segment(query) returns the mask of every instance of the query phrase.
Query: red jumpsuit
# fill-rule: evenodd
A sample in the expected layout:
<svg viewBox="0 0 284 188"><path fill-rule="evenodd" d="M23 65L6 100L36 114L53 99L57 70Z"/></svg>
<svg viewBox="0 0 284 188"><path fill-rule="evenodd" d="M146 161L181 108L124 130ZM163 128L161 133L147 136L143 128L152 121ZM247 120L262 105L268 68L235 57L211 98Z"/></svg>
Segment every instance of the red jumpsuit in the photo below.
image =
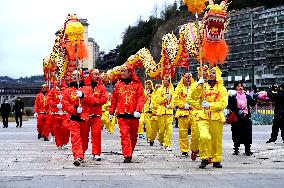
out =
<svg viewBox="0 0 284 188"><path fill-rule="evenodd" d="M79 89L81 92L82 90L83 96L80 100L80 104L83 109L82 113L78 114L76 110L79 105L79 99L76 94L77 89L73 87L69 88L64 91L63 102L63 111L67 111L70 116L69 127L71 134L72 151L75 160L78 158L84 158L84 154L87 149L88 149L89 131L88 121L89 117L89 105L91 101L90 98L92 90L89 86L84 86Z"/></svg>
<svg viewBox="0 0 284 188"><path fill-rule="evenodd" d="M66 106L62 106L62 111L57 108L57 104L61 103L62 105L63 98L60 100L59 96L63 95L64 91L66 88L65 87L59 88L56 86L52 89L51 89L48 95L48 104L50 105L51 117L51 121L50 125L52 125L51 128L51 132L54 132L56 146L59 147L63 146L68 144L70 135L69 127L68 126L69 116L67 112L63 110L64 108L66 111Z"/></svg>
<svg viewBox="0 0 284 188"><path fill-rule="evenodd" d="M37 125L38 135L39 133L42 137L47 138L49 137L50 127L49 129L50 123L50 107L48 103L48 96L46 93L45 95L41 92L36 96L34 108L34 112L38 114L37 121Z"/></svg>
<svg viewBox="0 0 284 188"><path fill-rule="evenodd" d="M91 127L92 147L92 155L100 155L101 153L101 133L102 123L101 119L102 115L102 106L107 102L108 96L105 86L103 84L99 83L95 88L92 88L93 92L93 96L91 99L92 101L89 110L89 116L90 118L88 122L89 122L89 126Z"/></svg>
<svg viewBox="0 0 284 188"><path fill-rule="evenodd" d="M143 86L139 79L137 77L133 71L132 74L132 81L128 84L126 84L122 81L118 81L115 86L112 96L111 101L111 105L109 109L109 114L113 115L115 111L120 129L121 139L122 151L124 158L131 157L136 145L137 139L137 135L139 123L139 119L133 116L134 112L136 111L141 113L143 109L145 101L144 91Z"/></svg>

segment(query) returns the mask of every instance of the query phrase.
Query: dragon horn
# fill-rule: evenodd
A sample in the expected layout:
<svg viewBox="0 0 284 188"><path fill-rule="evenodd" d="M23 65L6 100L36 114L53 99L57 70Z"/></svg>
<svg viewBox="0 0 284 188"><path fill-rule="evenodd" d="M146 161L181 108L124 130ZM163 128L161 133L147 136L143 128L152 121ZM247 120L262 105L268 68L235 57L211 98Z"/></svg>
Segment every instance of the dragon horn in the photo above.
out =
<svg viewBox="0 0 284 188"><path fill-rule="evenodd" d="M228 0L223 0L225 1L222 1L220 5L224 7L226 7L227 3Z"/></svg>
<svg viewBox="0 0 284 188"><path fill-rule="evenodd" d="M209 0L209 5L214 5L214 0Z"/></svg>

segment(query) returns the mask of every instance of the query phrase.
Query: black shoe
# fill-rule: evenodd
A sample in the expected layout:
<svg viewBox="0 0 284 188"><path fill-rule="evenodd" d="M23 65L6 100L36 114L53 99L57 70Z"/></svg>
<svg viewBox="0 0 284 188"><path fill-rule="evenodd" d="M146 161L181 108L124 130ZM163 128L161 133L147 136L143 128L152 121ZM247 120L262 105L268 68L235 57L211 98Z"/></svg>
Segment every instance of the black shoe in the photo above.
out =
<svg viewBox="0 0 284 188"><path fill-rule="evenodd" d="M72 163L76 166L80 166L81 162L81 158L78 158Z"/></svg>
<svg viewBox="0 0 284 188"><path fill-rule="evenodd" d="M246 151L245 154L245 155L250 156L254 153L250 151Z"/></svg>
<svg viewBox="0 0 284 188"><path fill-rule="evenodd" d="M15 126L18 127L19 127L19 125Z"/></svg>
<svg viewBox="0 0 284 188"><path fill-rule="evenodd" d="M239 155L239 151L234 151L232 155Z"/></svg>
<svg viewBox="0 0 284 188"><path fill-rule="evenodd" d="M277 141L275 140L270 139L265 143L271 143Z"/></svg>
<svg viewBox="0 0 284 188"><path fill-rule="evenodd" d="M153 146L154 144L155 143L150 141L150 146Z"/></svg>
<svg viewBox="0 0 284 188"><path fill-rule="evenodd" d="M213 162L213 167L218 168L222 168L222 166L220 162Z"/></svg>
<svg viewBox="0 0 284 188"><path fill-rule="evenodd" d="M77 159L81 162L79 163L85 163L85 162L84 158L79 158Z"/></svg>
<svg viewBox="0 0 284 188"><path fill-rule="evenodd" d="M200 169L204 169L208 164L208 160L202 160L200 165L199 166Z"/></svg>
<svg viewBox="0 0 284 188"><path fill-rule="evenodd" d="M125 163L131 163L132 157L125 157L124 162Z"/></svg>
<svg viewBox="0 0 284 188"><path fill-rule="evenodd" d="M40 139L42 137L41 134L38 134L38 139Z"/></svg>
<svg viewBox="0 0 284 188"><path fill-rule="evenodd" d="M184 157L188 157L188 152L182 152L181 156Z"/></svg>
<svg viewBox="0 0 284 188"><path fill-rule="evenodd" d="M48 141L50 140L46 137L44 137L44 141Z"/></svg>

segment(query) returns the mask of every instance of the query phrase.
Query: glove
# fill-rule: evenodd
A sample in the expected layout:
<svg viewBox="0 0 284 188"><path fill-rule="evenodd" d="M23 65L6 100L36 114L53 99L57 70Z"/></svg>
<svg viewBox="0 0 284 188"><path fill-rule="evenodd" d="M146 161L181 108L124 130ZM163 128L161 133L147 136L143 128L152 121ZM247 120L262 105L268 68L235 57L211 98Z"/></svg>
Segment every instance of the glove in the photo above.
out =
<svg viewBox="0 0 284 188"><path fill-rule="evenodd" d="M62 109L62 104L60 102L58 105L57 103L57 108L60 109Z"/></svg>
<svg viewBox="0 0 284 188"><path fill-rule="evenodd" d="M170 105L166 105L166 108L169 109L170 107Z"/></svg>
<svg viewBox="0 0 284 188"><path fill-rule="evenodd" d="M24 110L20 109L21 112Z"/></svg>
<svg viewBox="0 0 284 188"><path fill-rule="evenodd" d="M59 95L58 97L61 101L63 99L63 95Z"/></svg>
<svg viewBox="0 0 284 188"><path fill-rule="evenodd" d="M83 95L82 91L78 90L76 92L77 97L81 98Z"/></svg>
<svg viewBox="0 0 284 188"><path fill-rule="evenodd" d="M204 84L205 82L204 78L202 77L200 77L199 81L198 79L198 84Z"/></svg>
<svg viewBox="0 0 284 188"><path fill-rule="evenodd" d="M208 101L203 101L202 103L202 107L205 108L209 108L210 104Z"/></svg>
<svg viewBox="0 0 284 188"><path fill-rule="evenodd" d="M237 94L236 90L228 90L228 95L232 97L232 96L236 96Z"/></svg>
<svg viewBox="0 0 284 188"><path fill-rule="evenodd" d="M38 117L38 113L34 113L34 117L37 118Z"/></svg>
<svg viewBox="0 0 284 188"><path fill-rule="evenodd" d="M166 94L166 98L169 99L170 99L171 95L170 94Z"/></svg>
<svg viewBox="0 0 284 188"><path fill-rule="evenodd" d="M140 113L136 111L134 113L134 117L137 118L141 117L140 116Z"/></svg>
<svg viewBox="0 0 284 188"><path fill-rule="evenodd" d="M77 110L76 110L78 114L82 113L83 109L82 107L77 107Z"/></svg>
<svg viewBox="0 0 284 188"><path fill-rule="evenodd" d="M187 102L184 107L184 109L189 110L190 106Z"/></svg>
<svg viewBox="0 0 284 188"><path fill-rule="evenodd" d="M113 115L109 114L109 121L111 122L113 118Z"/></svg>

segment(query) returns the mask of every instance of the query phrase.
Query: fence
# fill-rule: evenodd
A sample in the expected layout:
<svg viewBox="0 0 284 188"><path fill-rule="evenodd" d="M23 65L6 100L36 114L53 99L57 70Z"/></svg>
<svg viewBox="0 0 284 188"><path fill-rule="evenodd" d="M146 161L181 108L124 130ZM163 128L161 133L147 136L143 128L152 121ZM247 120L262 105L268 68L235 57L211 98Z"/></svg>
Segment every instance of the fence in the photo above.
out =
<svg viewBox="0 0 284 188"><path fill-rule="evenodd" d="M274 103L272 102L268 102L258 101L257 105L253 108L251 110L251 115L252 123L255 125L272 125L273 121L274 113Z"/></svg>

